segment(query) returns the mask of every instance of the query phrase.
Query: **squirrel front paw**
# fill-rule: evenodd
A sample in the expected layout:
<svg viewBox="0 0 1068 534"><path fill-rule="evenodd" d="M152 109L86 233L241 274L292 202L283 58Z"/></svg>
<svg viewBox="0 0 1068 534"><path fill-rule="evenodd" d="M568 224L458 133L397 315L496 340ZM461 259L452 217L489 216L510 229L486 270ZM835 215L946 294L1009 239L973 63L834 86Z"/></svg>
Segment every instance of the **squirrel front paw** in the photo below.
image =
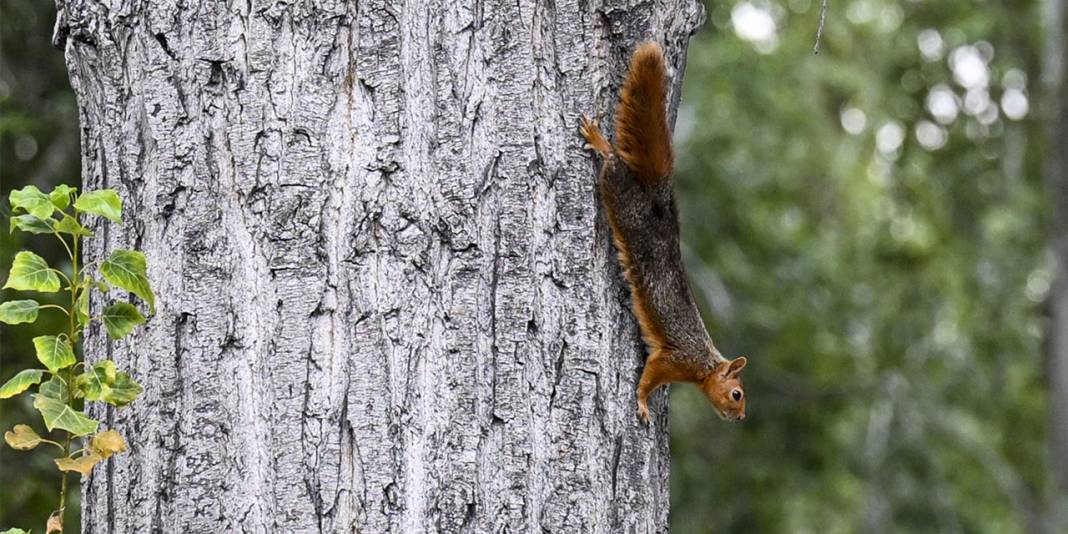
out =
<svg viewBox="0 0 1068 534"><path fill-rule="evenodd" d="M649 425L650 423L650 415L647 403L640 401L639 400L638 405L637 413L639 418L644 424Z"/></svg>

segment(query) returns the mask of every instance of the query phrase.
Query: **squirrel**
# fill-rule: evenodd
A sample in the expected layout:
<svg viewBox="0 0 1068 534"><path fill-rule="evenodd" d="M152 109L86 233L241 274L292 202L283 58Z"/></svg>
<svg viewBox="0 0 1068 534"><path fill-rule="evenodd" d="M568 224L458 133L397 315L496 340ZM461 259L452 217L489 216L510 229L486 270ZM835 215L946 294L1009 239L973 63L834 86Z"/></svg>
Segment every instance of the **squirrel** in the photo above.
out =
<svg viewBox="0 0 1068 534"><path fill-rule="evenodd" d="M748 362L744 356L727 361L713 344L689 289L681 257L677 210L671 179L673 160L670 131L667 120L667 67L661 47L653 42L645 42L632 54L616 114L614 147L602 134L597 123L583 115L580 131L587 143L584 148L597 152L603 161L598 184L607 218L630 291L632 308L638 322L648 354L637 390L638 417L649 424L648 396L660 386L674 382L695 383L711 402L720 417L731 422L745 419L746 400L739 374Z"/></svg>

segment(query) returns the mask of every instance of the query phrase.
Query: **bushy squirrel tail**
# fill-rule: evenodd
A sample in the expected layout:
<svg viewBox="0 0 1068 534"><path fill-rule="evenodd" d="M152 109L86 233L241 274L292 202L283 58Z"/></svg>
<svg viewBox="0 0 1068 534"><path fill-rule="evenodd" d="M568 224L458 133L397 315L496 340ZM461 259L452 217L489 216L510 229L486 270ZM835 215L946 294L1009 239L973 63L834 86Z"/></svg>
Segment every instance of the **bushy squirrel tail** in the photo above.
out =
<svg viewBox="0 0 1068 534"><path fill-rule="evenodd" d="M666 112L667 72L664 56L660 46L650 40L639 46L632 56L624 83L616 116L615 148L629 169L644 183L651 183L667 179L671 174L673 160L671 144L671 133L668 127Z"/></svg>

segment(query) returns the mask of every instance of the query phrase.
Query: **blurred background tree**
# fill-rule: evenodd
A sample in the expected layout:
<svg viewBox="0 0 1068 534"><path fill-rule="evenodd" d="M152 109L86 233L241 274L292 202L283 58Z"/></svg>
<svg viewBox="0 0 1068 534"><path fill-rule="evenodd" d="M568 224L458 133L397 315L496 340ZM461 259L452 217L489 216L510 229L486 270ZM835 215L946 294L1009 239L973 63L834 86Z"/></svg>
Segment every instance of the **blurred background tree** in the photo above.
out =
<svg viewBox="0 0 1068 534"><path fill-rule="evenodd" d="M1050 532L1054 490L1047 441L1050 411L1041 352L1051 274L1043 177L1045 128L1038 96L1046 57L1042 29L1044 3L1027 1L831 0L821 55L812 54L820 0L749 0L707 3L708 23L691 44L677 134L679 200L690 275L718 346L729 356L750 355L746 378L751 415L741 426L719 422L694 387L673 387L672 532ZM51 3L11 0L0 4L0 189L4 216L8 191L32 183L43 189L79 181L77 118L62 56L49 42L56 9ZM20 455L3 446L0 450L0 525L27 524L51 511L59 478L41 455ZM0 325L0 382L33 361L31 328ZM26 243L1 231L0 272L7 273L14 250L27 245L54 263L62 256L45 239ZM0 401L0 428L33 415L28 403Z"/></svg>

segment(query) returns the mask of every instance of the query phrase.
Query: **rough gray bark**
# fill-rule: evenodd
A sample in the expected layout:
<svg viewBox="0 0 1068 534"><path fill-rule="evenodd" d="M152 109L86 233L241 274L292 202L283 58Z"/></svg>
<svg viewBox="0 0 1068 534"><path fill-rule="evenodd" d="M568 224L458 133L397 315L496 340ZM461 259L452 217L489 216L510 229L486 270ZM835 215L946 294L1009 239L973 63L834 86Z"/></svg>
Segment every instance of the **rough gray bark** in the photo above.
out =
<svg viewBox="0 0 1068 534"><path fill-rule="evenodd" d="M596 168L577 134L580 114L610 115L629 53L643 37L662 41L676 70L672 92L677 103L686 46L704 13L694 0L573 1L217 2L59 0L56 41L65 51L80 110L85 187L114 187L125 198L126 225L102 232L85 259L96 263L111 247L130 246L145 250L160 306L146 329L124 342L109 342L98 328L87 337L87 355L113 358L145 384L145 393L131 408L94 413L126 435L132 450L111 460L84 484L84 531L94 533L191 532L664 532L669 508L665 395L656 395L654 426L643 428L635 415L635 386L642 363L641 345L595 193Z"/></svg>
<svg viewBox="0 0 1068 534"><path fill-rule="evenodd" d="M1048 0L1045 5L1047 9L1046 60L1044 67L1046 98L1044 103L1049 121L1050 142L1046 170L1047 185L1052 205L1051 243L1053 271L1053 280L1049 297L1050 322L1047 338L1047 369L1050 410L1050 460L1052 469L1053 487L1051 502L1050 524L1068 528L1068 85L1065 81L1065 70L1068 53L1065 31L1068 21L1064 0Z"/></svg>

